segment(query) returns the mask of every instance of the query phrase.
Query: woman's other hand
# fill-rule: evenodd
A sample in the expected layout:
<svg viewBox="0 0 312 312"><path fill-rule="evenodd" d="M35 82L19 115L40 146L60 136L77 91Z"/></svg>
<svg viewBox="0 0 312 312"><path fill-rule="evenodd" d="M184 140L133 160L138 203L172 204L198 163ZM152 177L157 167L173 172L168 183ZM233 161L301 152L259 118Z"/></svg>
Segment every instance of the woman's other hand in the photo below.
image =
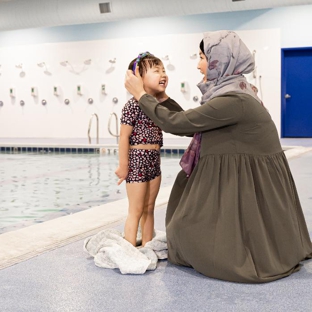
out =
<svg viewBox="0 0 312 312"><path fill-rule="evenodd" d="M143 87L143 81L139 73L139 66L136 66L135 72L135 76L131 70L127 70L125 78L125 88L130 92L138 102L142 95L146 94L146 93Z"/></svg>

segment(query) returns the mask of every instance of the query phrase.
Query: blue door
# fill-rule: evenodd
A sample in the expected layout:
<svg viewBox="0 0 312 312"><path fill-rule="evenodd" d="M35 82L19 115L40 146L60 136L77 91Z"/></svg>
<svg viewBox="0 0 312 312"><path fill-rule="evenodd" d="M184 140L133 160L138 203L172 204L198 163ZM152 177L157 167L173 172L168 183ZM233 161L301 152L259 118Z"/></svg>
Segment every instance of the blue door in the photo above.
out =
<svg viewBox="0 0 312 312"><path fill-rule="evenodd" d="M282 124L282 137L296 137L307 138L312 137L312 48L298 48L290 49L282 49L282 87L282 114L281 118Z"/></svg>

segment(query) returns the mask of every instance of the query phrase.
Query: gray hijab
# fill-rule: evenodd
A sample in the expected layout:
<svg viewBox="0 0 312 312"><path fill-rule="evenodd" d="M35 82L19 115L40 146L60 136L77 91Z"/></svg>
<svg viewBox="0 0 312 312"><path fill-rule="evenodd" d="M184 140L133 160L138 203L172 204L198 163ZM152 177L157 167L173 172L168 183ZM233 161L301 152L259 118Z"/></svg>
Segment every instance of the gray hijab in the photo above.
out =
<svg viewBox="0 0 312 312"><path fill-rule="evenodd" d="M248 94L262 104L262 102L256 94L257 92L257 88L248 82L243 75L250 73L254 70L255 66L254 59L250 51L235 32L223 30L222 31L210 32L204 33L203 44L204 42L204 53L208 61L207 78L206 82L201 82L197 85L203 94L201 104L205 103L209 100L213 98L229 92L243 93Z"/></svg>

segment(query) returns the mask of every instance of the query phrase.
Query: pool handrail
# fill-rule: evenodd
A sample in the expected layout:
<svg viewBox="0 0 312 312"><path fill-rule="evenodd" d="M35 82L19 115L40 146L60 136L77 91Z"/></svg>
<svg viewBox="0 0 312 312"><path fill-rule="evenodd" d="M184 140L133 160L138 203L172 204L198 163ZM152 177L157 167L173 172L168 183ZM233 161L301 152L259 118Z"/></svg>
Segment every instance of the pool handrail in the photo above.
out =
<svg viewBox="0 0 312 312"><path fill-rule="evenodd" d="M99 119L97 114L95 113L93 114L92 114L89 122L88 133L89 144L91 144L91 138L90 133L92 122L93 117L95 116L96 118L96 124L97 130L96 143L99 144Z"/></svg>
<svg viewBox="0 0 312 312"><path fill-rule="evenodd" d="M110 115L108 126L108 130L111 136L112 135L114 137L116 137L117 142L117 146L119 141L118 121L118 117L116 113L114 112L113 111ZM113 134L110 129L111 121L111 120L113 116L115 116L116 122L116 134Z"/></svg>

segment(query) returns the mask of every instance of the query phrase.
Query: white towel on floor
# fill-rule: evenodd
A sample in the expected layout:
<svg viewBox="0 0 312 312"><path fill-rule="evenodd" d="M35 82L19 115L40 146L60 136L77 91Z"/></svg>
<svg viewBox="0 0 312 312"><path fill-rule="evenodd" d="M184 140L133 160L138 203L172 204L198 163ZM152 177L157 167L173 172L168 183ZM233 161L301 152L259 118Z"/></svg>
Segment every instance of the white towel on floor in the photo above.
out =
<svg viewBox="0 0 312 312"><path fill-rule="evenodd" d="M122 234L118 231L114 229L108 229L102 231L95 235L86 239L84 242L84 250L94 258L95 265L100 267L113 269L118 268L122 274L143 274L148 270L156 270L158 259L167 259L167 245L165 232L159 231L155 231L152 241L146 243L144 247L140 248L135 247L123 238Z"/></svg>

